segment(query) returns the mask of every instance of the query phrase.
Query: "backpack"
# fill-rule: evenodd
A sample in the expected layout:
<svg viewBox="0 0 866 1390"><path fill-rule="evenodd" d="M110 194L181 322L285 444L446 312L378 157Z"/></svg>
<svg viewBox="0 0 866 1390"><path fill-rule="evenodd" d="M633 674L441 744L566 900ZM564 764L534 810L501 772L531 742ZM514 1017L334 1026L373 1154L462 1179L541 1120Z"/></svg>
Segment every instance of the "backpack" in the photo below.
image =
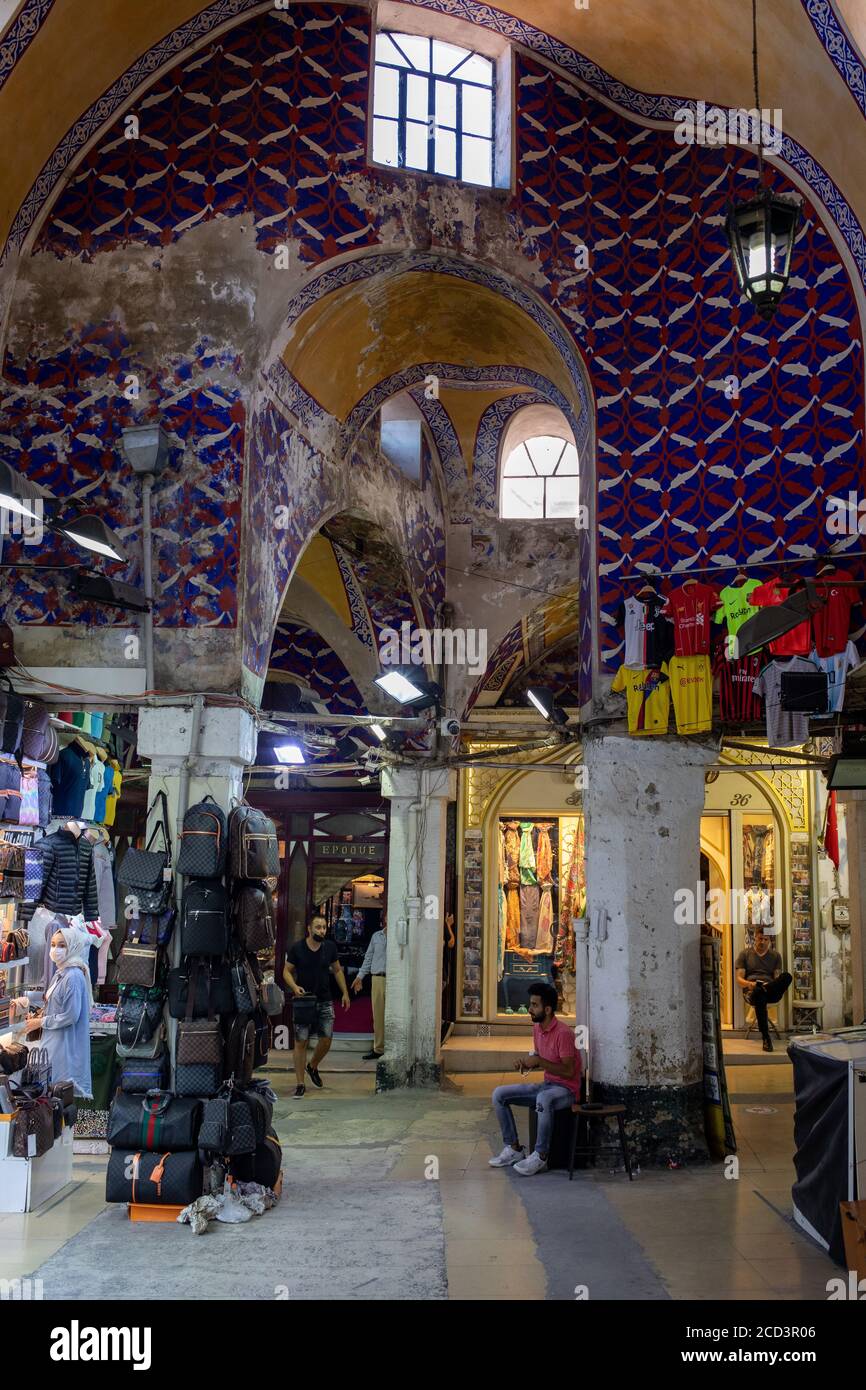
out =
<svg viewBox="0 0 866 1390"><path fill-rule="evenodd" d="M224 1075L226 1079L233 1078L236 1084L240 1086L248 1085L252 1078L256 1039L256 1027L250 1016L234 1015L228 1021L224 1036Z"/></svg>
<svg viewBox="0 0 866 1390"><path fill-rule="evenodd" d="M218 878L189 880L184 889L181 916L181 952L185 955L208 956L224 956L229 944L229 932L226 890Z"/></svg>
<svg viewBox="0 0 866 1390"><path fill-rule="evenodd" d="M224 871L227 852L227 824L225 815L212 796L206 796L204 800L190 807L185 814L180 839L180 849L176 868L179 873L188 876L205 878L220 877Z"/></svg>
<svg viewBox="0 0 866 1390"><path fill-rule="evenodd" d="M233 808L230 814L228 824L229 854L229 872L234 879L263 879L279 875L279 855L276 829L272 821L264 813L242 803Z"/></svg>
<svg viewBox="0 0 866 1390"><path fill-rule="evenodd" d="M276 938L272 895L269 887L263 883L244 883L236 885L232 903L234 932L244 951L252 953L273 948Z"/></svg>

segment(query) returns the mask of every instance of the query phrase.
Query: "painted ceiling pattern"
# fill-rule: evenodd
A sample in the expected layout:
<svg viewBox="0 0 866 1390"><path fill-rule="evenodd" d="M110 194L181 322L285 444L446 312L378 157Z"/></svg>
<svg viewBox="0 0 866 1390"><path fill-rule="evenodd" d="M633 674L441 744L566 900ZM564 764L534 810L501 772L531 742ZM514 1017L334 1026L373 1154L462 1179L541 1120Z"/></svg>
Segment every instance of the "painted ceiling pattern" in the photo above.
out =
<svg viewBox="0 0 866 1390"><path fill-rule="evenodd" d="M149 392L175 450L172 464L155 486L153 508L157 621L167 627L234 625L236 621L245 408L237 389L227 385L239 362L201 340L192 359L171 359L155 374L138 362L120 324L109 323L88 329L68 331L64 345L50 354L6 355L2 372L3 409L0 418L0 457L22 475L61 499L73 497L83 510L98 512L122 542L129 541L130 563L110 570L116 578L141 585L137 540L141 531L141 491L132 470L120 467L122 428L142 422L124 393L133 377ZM90 625L127 622L122 611L84 605L69 595L61 570L3 572L1 588L8 621L24 624L84 622ZM4 546L4 560L68 567L82 557L64 539L48 536L35 554L19 542Z"/></svg>
<svg viewBox="0 0 866 1390"><path fill-rule="evenodd" d="M270 670L294 676L311 688L327 707L329 713L348 714L364 713L365 706L360 692L338 656L320 635L303 624L282 620L276 627L269 665Z"/></svg>

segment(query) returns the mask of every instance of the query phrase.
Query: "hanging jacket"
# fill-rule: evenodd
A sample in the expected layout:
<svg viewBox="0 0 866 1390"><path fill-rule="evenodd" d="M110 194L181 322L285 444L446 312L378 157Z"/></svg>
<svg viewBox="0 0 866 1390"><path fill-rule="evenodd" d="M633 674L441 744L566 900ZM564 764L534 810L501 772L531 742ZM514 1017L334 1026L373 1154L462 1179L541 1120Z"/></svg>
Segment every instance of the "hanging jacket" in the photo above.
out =
<svg viewBox="0 0 866 1390"><path fill-rule="evenodd" d="M39 843L43 856L43 884L41 902L47 909L72 916L82 911L86 919L95 919L99 914L99 907L96 876L93 861L93 845L82 836L77 838L72 832L62 829L43 838Z"/></svg>

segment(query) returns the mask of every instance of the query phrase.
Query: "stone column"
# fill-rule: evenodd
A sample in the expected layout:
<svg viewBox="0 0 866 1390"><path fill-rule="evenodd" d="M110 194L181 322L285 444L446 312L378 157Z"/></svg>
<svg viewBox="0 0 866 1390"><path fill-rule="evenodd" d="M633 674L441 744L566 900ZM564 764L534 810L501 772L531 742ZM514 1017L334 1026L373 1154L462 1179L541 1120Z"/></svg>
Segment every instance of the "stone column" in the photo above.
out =
<svg viewBox="0 0 866 1390"><path fill-rule="evenodd" d="M447 803L456 796L456 775L443 770L385 769L382 775L382 792L391 802L387 912L387 978L385 1028L385 1055L377 1065L377 1090L439 1083L440 1075L441 984Z"/></svg>
<svg viewBox="0 0 866 1390"><path fill-rule="evenodd" d="M629 1134L638 1157L645 1162L684 1161L706 1158L702 1108L700 926L695 912L686 926L675 921L676 892L689 889L694 897L699 873L699 825L704 802L704 768L716 759L716 751L704 743L618 736L588 738L584 746L587 895L591 937L589 944L589 1045L593 1100L627 1105ZM607 913L607 938L600 942L591 938L595 913Z"/></svg>

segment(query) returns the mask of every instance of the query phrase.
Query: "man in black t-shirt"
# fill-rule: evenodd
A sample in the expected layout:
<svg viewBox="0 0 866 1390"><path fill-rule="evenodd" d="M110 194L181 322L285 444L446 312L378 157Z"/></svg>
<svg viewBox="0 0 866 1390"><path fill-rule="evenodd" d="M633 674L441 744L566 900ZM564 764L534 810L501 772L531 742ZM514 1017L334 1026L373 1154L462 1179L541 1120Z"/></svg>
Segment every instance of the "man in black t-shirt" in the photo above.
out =
<svg viewBox="0 0 866 1390"><path fill-rule="evenodd" d="M780 953L771 947L771 938L759 927L755 927L753 947L745 949L738 955L735 966L737 984L743 989L746 1002L752 1005L763 1041L763 1050L768 1052L774 1051L769 1032L767 1006L780 1000L792 983L792 975L782 972L782 959Z"/></svg>
<svg viewBox="0 0 866 1390"><path fill-rule="evenodd" d="M283 970L283 978L294 998L308 1001L309 1010L316 1017L304 1021L294 1020L295 1042L293 1055L297 1082L294 1099L305 1096L305 1068L315 1086L320 1089L323 1085L318 1068L331 1046L334 1021L334 1009L330 992L330 974L334 976L340 989L344 1009L350 1008L350 1000L344 975L335 943L326 939L327 927L324 917L315 917L310 920L305 940L294 943L287 954ZM310 1063L306 1065L307 1046L311 1031L317 1035L318 1042Z"/></svg>

